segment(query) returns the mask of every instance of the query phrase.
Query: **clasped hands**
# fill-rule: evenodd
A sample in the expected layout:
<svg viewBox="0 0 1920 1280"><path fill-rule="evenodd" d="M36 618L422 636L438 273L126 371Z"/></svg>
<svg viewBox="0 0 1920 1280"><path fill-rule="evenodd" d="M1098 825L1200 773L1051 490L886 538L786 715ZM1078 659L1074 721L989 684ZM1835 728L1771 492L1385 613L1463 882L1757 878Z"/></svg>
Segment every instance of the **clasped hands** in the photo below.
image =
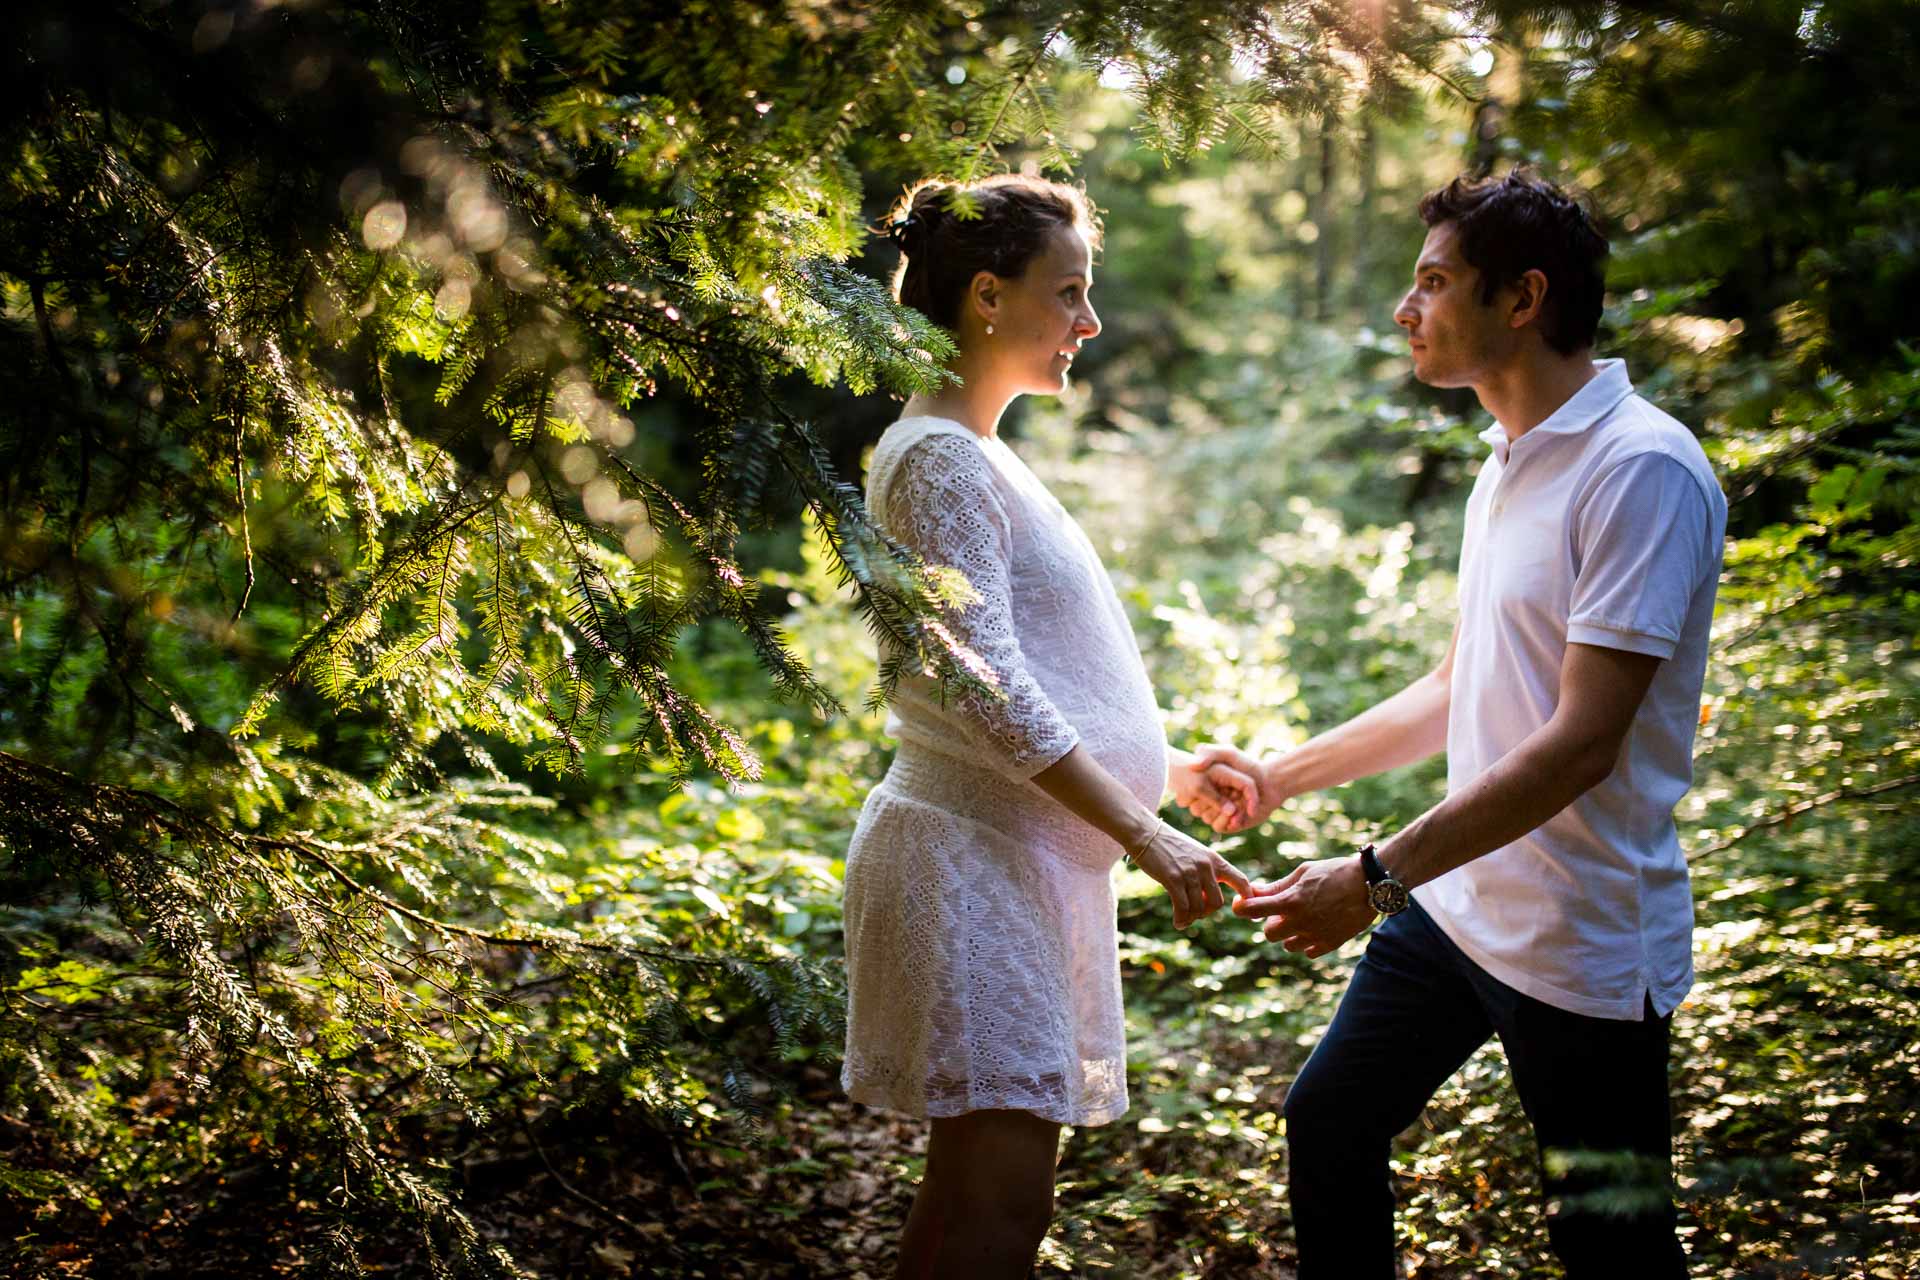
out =
<svg viewBox="0 0 1920 1280"><path fill-rule="evenodd" d="M1285 950L1317 958L1332 951L1361 932L1374 918L1357 856L1302 863L1279 881L1250 881L1217 854L1205 851L1232 875L1221 874L1218 879L1234 888L1233 913L1246 919L1262 921L1260 937L1281 943ZM1236 747L1208 743L1173 769L1173 799L1222 834L1240 831L1264 821L1286 797L1273 782L1272 771ZM1220 904L1212 880L1207 882L1208 897L1194 900L1206 909L1183 918L1182 898L1175 896L1176 924L1205 915Z"/></svg>

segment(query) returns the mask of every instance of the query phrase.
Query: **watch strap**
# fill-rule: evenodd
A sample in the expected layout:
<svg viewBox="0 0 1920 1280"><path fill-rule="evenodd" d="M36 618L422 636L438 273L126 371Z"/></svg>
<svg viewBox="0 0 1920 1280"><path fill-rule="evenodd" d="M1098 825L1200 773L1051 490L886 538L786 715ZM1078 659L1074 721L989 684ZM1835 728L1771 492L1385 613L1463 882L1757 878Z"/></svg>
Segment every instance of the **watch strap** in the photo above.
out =
<svg viewBox="0 0 1920 1280"><path fill-rule="evenodd" d="M1375 846L1369 842L1358 850L1366 882L1370 885L1376 884L1388 877L1388 873L1378 858Z"/></svg>

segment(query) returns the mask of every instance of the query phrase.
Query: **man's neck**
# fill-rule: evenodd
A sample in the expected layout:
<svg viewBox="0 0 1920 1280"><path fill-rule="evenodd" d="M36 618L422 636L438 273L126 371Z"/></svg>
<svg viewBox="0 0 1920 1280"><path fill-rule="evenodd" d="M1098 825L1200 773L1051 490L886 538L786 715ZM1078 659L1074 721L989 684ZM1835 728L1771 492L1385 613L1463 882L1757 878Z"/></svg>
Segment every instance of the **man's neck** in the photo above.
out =
<svg viewBox="0 0 1920 1280"><path fill-rule="evenodd" d="M1589 348L1566 357L1547 348L1523 356L1474 388L1482 405L1505 430L1510 444L1553 415L1598 373Z"/></svg>

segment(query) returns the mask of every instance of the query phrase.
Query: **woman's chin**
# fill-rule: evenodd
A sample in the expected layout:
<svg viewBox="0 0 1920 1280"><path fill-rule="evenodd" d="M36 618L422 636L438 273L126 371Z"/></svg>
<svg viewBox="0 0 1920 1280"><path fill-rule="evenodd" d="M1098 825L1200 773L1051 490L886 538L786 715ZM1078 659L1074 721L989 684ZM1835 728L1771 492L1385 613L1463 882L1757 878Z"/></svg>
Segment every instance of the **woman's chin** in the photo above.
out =
<svg viewBox="0 0 1920 1280"><path fill-rule="evenodd" d="M1037 382L1046 389L1039 394L1058 396L1065 393L1071 384L1072 362L1067 356L1057 354L1050 358L1046 372Z"/></svg>
<svg viewBox="0 0 1920 1280"><path fill-rule="evenodd" d="M1059 396L1066 393L1071 384L1070 371L1061 371L1057 373L1050 372L1044 376L1036 378L1024 387L1022 393L1039 396Z"/></svg>

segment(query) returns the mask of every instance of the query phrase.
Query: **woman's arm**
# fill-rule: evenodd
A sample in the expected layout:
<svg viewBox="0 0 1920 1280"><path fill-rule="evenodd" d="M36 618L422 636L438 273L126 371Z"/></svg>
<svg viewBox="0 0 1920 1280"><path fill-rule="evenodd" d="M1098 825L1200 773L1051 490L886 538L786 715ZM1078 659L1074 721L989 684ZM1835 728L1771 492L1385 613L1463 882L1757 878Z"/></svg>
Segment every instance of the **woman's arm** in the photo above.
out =
<svg viewBox="0 0 1920 1280"><path fill-rule="evenodd" d="M1052 798L1121 845L1140 868L1164 887L1172 900L1176 927L1184 928L1190 921L1204 917L1223 905L1218 885L1225 882L1243 896L1251 892L1250 881L1223 857L1164 823L1078 744L1060 760L1032 776L1031 780Z"/></svg>
<svg viewBox="0 0 1920 1280"><path fill-rule="evenodd" d="M1246 878L1207 848L1168 827L1079 745L1079 735L1029 673L1014 627L1010 584L1011 526L992 481L991 466L973 440L937 434L918 442L896 463L901 469L889 491L888 526L929 563L957 568L966 576L977 598L963 607L948 609L944 617L955 635L981 658L1000 685L1004 698L962 693L951 704L982 754L1015 778L1029 780L1076 815L1120 844L1170 895L1179 927L1220 907L1219 880L1245 887Z"/></svg>

